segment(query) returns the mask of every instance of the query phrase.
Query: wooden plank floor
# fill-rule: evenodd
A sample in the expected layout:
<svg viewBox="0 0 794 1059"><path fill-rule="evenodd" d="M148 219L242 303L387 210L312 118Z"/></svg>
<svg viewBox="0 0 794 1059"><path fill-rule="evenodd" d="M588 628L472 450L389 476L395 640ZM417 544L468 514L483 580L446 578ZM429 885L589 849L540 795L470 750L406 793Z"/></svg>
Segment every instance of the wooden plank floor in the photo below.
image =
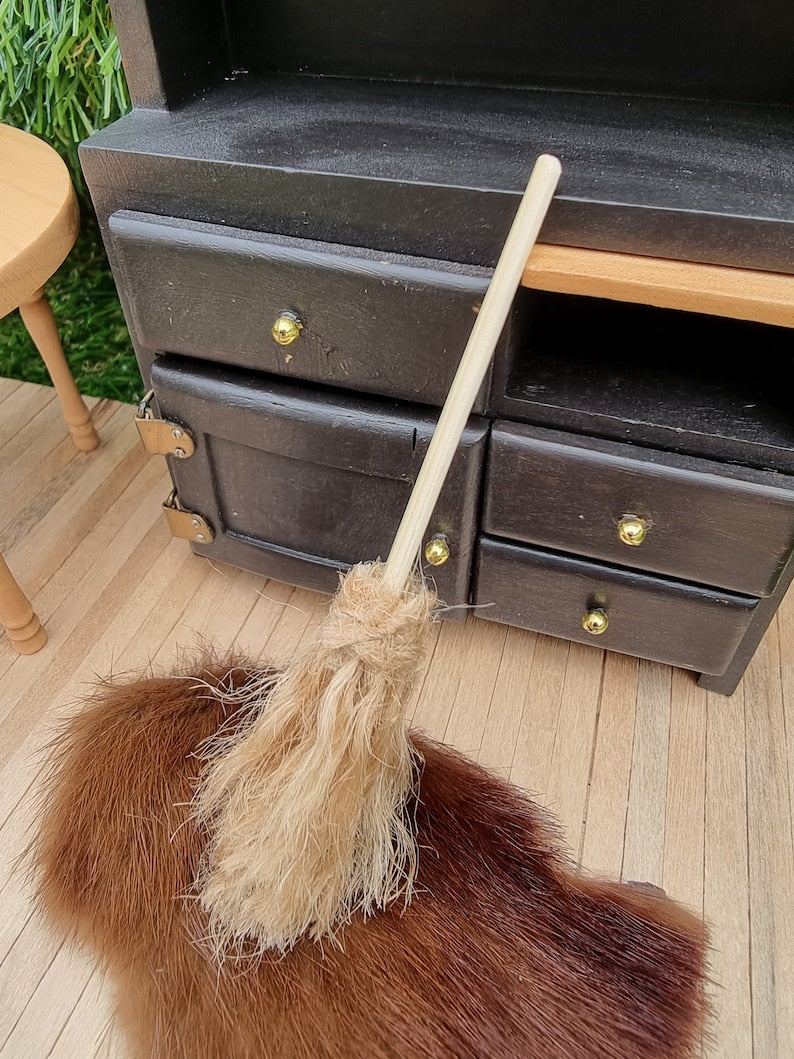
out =
<svg viewBox="0 0 794 1059"><path fill-rule="evenodd" d="M730 699L702 692L688 673L480 620L440 625L414 707L415 723L528 789L562 821L572 853L587 871L653 882L706 916L713 934L714 1056L771 1058L794 1055L794 929L792 819L794 770L794 597L789 595L741 685ZM82 1059L125 1054L109 1022L109 991L86 957L57 944L31 910L28 885L13 863L35 823L31 802L40 768L40 753L56 716L74 708L96 677L152 665L164 670L199 638L284 661L323 614L326 599L194 557L187 544L170 538L159 508L168 488L163 460L147 458L138 443L130 408L106 402L93 403L103 445L95 453L78 454L68 441L52 390L0 379L0 549L30 595L49 632L49 645L37 655L18 658L0 635L0 1053L1 1059Z"/></svg>

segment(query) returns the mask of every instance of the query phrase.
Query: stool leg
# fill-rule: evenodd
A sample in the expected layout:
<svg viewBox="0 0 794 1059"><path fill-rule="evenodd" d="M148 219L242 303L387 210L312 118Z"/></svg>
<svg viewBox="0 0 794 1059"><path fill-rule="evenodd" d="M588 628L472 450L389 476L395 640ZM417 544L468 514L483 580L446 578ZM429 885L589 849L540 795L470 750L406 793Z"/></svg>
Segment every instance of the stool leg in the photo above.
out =
<svg viewBox="0 0 794 1059"><path fill-rule="evenodd" d="M41 289L30 299L19 306L20 315L49 372L75 445L79 450L88 451L98 447L99 438L90 418L90 414L77 388L63 352L52 310Z"/></svg>
<svg viewBox="0 0 794 1059"><path fill-rule="evenodd" d="M6 631L13 647L21 654L31 654L41 649L47 641L46 632L35 614L29 601L18 585L1 554L0 557L0 624Z"/></svg>

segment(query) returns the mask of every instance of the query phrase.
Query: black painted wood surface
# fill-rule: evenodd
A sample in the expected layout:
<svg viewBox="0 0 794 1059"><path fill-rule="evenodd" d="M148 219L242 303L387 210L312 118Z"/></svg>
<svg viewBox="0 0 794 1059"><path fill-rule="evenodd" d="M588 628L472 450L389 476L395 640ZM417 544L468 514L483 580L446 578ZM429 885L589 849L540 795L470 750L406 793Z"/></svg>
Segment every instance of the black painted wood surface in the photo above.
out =
<svg viewBox="0 0 794 1059"><path fill-rule="evenodd" d="M747 470L733 465L690 459L634 446L616 444L500 421L492 427L482 528L485 533L753 595L771 595L794 547L794 479ZM647 537L640 546L622 544L617 533L618 521L626 514L638 515L648 523Z"/></svg>
<svg viewBox="0 0 794 1059"><path fill-rule="evenodd" d="M227 0L227 8L234 65L256 72L275 71L397 80L608 90L719 99L791 101L791 58L794 47L794 18L787 0L766 0L754 18L738 0L671 0L667 3L638 5L630 0L603 0L596 4L572 0L492 0L403 0L398 6L373 0L325 0L319 5L287 0Z"/></svg>
<svg viewBox="0 0 794 1059"><path fill-rule="evenodd" d="M187 460L169 460L181 505L204 515L217 535L211 545L194 545L196 552L285 581L329 593L337 588L339 570L359 561L386 557L432 434L435 417L398 402L376 401L310 388L293 387L274 379L173 355L157 358L152 369L152 380L161 414L190 428L197 452ZM467 427L426 534L443 533L449 540L451 558L445 565L424 569L435 580L441 600L450 605L467 602L488 422L473 415Z"/></svg>
<svg viewBox="0 0 794 1059"><path fill-rule="evenodd" d="M154 0L114 0L113 12L136 104L149 106L159 88L168 102L179 99L189 72L196 77L214 52L227 76L235 69L412 81L601 89L706 98L791 102L794 17L787 0L766 0L757 8L734 0L673 0L667 4L638 6L629 0L608 0L595 6L575 0L494 0L486 6L476 0L404 0L399 6L368 0L327 0L313 6L293 0L177 0L165 5Z"/></svg>
<svg viewBox="0 0 794 1059"><path fill-rule="evenodd" d="M698 680L698 685L708 690L728 696L734 692L763 637L794 577L794 564L790 560L777 585L775 591L771 596L760 599L753 613L753 617L736 649L726 670L719 675L701 674Z"/></svg>
<svg viewBox="0 0 794 1059"><path fill-rule="evenodd" d="M540 237L547 242L789 272L794 270L794 108L585 93L377 83L328 78L260 77L242 74L170 112L142 108L94 136L83 148L82 162L101 222L114 210L131 209L392 252L494 266L535 158L544 150L560 156L564 175Z"/></svg>
<svg viewBox="0 0 794 1059"><path fill-rule="evenodd" d="M731 462L794 474L794 423L788 394L794 384L794 329L608 300L524 290L518 294L513 320L514 338L496 362L489 405L492 415Z"/></svg>
<svg viewBox="0 0 794 1059"><path fill-rule="evenodd" d="M170 0L165 4L158 0L112 0L113 25L119 40L130 95L135 106L162 108L176 106L184 99L230 75L232 61L223 0Z"/></svg>
<svg viewBox="0 0 794 1059"><path fill-rule="evenodd" d="M474 596L478 618L499 621L608 649L711 674L725 672L750 623L757 599L583 560L577 557L515 545L483 537L478 541ZM597 637L584 631L580 620L594 606L605 610L610 621L607 630Z"/></svg>
<svg viewBox="0 0 794 1059"><path fill-rule="evenodd" d="M143 348L187 354L269 373L438 406L443 405L490 278L490 270L301 240L291 240L254 232L121 211L109 218L114 260L134 341ZM272 324L284 310L295 314L303 324L299 338L289 346L280 346L271 335ZM482 395L473 409L480 412L485 404Z"/></svg>

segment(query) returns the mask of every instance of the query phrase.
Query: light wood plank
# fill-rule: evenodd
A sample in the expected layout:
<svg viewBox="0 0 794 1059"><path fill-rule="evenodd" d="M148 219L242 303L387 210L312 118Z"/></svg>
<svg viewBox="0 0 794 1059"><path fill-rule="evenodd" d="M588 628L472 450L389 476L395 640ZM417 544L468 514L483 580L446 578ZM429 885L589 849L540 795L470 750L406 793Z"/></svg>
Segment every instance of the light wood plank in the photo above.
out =
<svg viewBox="0 0 794 1059"><path fill-rule="evenodd" d="M80 996L74 1009L66 1021L47 1059L75 1059L80 1056L89 1059L108 1059L112 1055L120 1059L125 1053L123 1041L113 1025L112 988L98 971L94 971Z"/></svg>
<svg viewBox="0 0 794 1059"><path fill-rule="evenodd" d="M746 721L748 850L750 883L753 1040L755 1054L765 1057L790 1054L788 1047L794 1040L794 905L790 884L794 876L794 852L788 783L788 766L780 678L778 626L772 623L744 677Z"/></svg>
<svg viewBox="0 0 794 1059"><path fill-rule="evenodd" d="M45 387L37 387L33 384L29 383L23 384L21 380L10 379L4 378L0 378L0 405L8 398L11 398L16 391L20 389L23 385L43 389Z"/></svg>
<svg viewBox="0 0 794 1059"><path fill-rule="evenodd" d="M248 617L260 594L265 591L267 580L262 576L207 559L195 557L195 561L206 564L209 569L208 576L180 614L174 626L174 636L224 652L232 647L243 624ZM189 546L184 542L183 547L189 552Z"/></svg>
<svg viewBox="0 0 794 1059"><path fill-rule="evenodd" d="M492 694L478 757L479 762L485 767L505 778L509 776L515 753L516 745L524 713L534 708L535 692L531 677L537 634L512 627L508 627L498 671Z"/></svg>
<svg viewBox="0 0 794 1059"><path fill-rule="evenodd" d="M478 756L489 714L493 690L502 661L508 626L492 622L477 623L470 616L466 621L476 628L471 650L461 659L459 684L442 738L445 743L474 758Z"/></svg>
<svg viewBox="0 0 794 1059"><path fill-rule="evenodd" d="M752 1005L750 971L750 902L749 898L744 687L740 686L731 698L707 694L707 724L705 824L704 915L711 934L711 979L709 998L713 1012L713 1030L716 1054L727 1059L740 1059L752 1055Z"/></svg>
<svg viewBox="0 0 794 1059"><path fill-rule="evenodd" d="M0 1054L4 1053L18 1059L35 1053L6 1049L6 1044L60 949L63 943L54 939L46 927L29 911L22 931L3 959L0 967ZM69 983L60 978L57 992L59 996L68 994ZM64 1020L73 1008L73 1002L67 1012L63 1013ZM48 1047L42 1054L47 1054Z"/></svg>
<svg viewBox="0 0 794 1059"><path fill-rule="evenodd" d="M170 590L178 599L178 591L184 584L195 586L197 570L203 573L203 565L185 547L185 542L171 539L162 518L157 517L149 533L146 551L151 564L141 571L138 554L134 553L120 569L128 584L128 591L115 613L107 615L107 623L86 648L82 661L75 668L70 680L61 690L56 700L68 707L92 691L97 678L122 682L152 673L155 652L169 636L173 625L173 613L170 621L163 619L163 613L168 614L167 595Z"/></svg>
<svg viewBox="0 0 794 1059"><path fill-rule="evenodd" d="M20 431L3 450L4 503L0 512L0 530L4 531L13 521L17 520L24 509L36 503L46 511L55 498L54 479L58 482L57 489L63 491L64 472L69 465L74 465L68 473L79 476L90 457L83 456L75 447L64 422L59 402L52 400L41 408L27 426L26 431ZM110 402L97 402L87 399L86 403L92 407L92 422L105 441L113 428L113 414L117 407ZM125 421L119 415L118 422L119 426ZM30 432L32 428L35 432L31 439Z"/></svg>
<svg viewBox="0 0 794 1059"><path fill-rule="evenodd" d="M3 913L0 917L0 968L8 954L17 943L31 915L31 897L29 892L20 885L18 875L6 869L3 888L0 892L2 901ZM3 843L17 857L24 847L25 838L12 832Z"/></svg>
<svg viewBox="0 0 794 1059"><path fill-rule="evenodd" d="M42 435L52 432L47 451L59 442L65 433L68 437L68 430L59 411L53 387L33 387L23 390L26 400L18 398L4 410L0 409L0 455L6 467L11 467L27 452L31 444L38 442ZM15 431L9 428L16 418L17 425ZM60 429L56 435L54 428L57 423ZM45 390L44 394L36 393L38 389ZM32 439L30 428L34 428ZM72 444L72 452L77 451ZM27 411L27 420L23 410ZM22 430L23 425L29 429Z"/></svg>
<svg viewBox="0 0 794 1059"><path fill-rule="evenodd" d="M2 455L4 462L4 480L7 473L24 463L38 471L32 478L40 482L42 478L40 471L41 465L53 450L61 447L73 457L79 459L80 452L73 443L59 403L55 398L55 390L51 387L45 387L48 398L44 403L36 403L33 415L26 425L26 429L17 433L3 446ZM86 396L83 400L90 412L95 425L103 424L116 408L116 403Z"/></svg>
<svg viewBox="0 0 794 1059"><path fill-rule="evenodd" d="M607 652L605 657L602 689L596 726L596 734L581 860L583 867L593 874L606 877L619 878L622 869L633 752L638 676L638 660L630 657Z"/></svg>
<svg viewBox="0 0 794 1059"><path fill-rule="evenodd" d="M41 531L38 526L43 520L57 521L57 503L70 504L63 498L86 489L85 473L88 469L101 486L108 469L117 461L119 452L128 457L132 454L131 435L119 440L119 436L125 428L129 429L129 410L109 403L107 417L101 420L103 448L99 452L79 453L69 441L68 433L64 427L53 465L58 470L54 472L47 464L39 467L32 462L32 445L14 467L23 480L19 502L12 519L3 529L3 545L7 552L24 545L32 533ZM137 456L141 463L146 459L138 446Z"/></svg>
<svg viewBox="0 0 794 1059"><path fill-rule="evenodd" d="M639 664L631 779L627 815L622 876L624 880L646 882L660 886L663 882L664 840L671 699L671 672L669 667L641 659Z"/></svg>
<svg viewBox="0 0 794 1059"><path fill-rule="evenodd" d="M508 777L512 783L535 795L540 805L545 805L548 783L562 700L563 678L571 645L552 636L538 635L529 679L531 690L531 710L524 710Z"/></svg>
<svg viewBox="0 0 794 1059"><path fill-rule="evenodd" d="M536 289L611 299L794 327L794 276L707 264L659 259L635 255L538 243L530 255L521 281L524 286Z"/></svg>
<svg viewBox="0 0 794 1059"><path fill-rule="evenodd" d="M62 945L52 959L34 991L25 1004L13 1028L0 1049L0 1057L19 1059L24 1056L47 1056L61 1035L64 1025L71 1016L93 972L93 967L84 955L67 945ZM27 939L20 939L20 944L28 951ZM4 976L5 964L0 967L0 982ZM4 1020L0 1017L0 1035ZM5 995L8 1001L8 982ZM34 927L32 922L26 932Z"/></svg>
<svg viewBox="0 0 794 1059"><path fill-rule="evenodd" d="M587 794L592 764L596 721L601 690L604 652L593 647L572 642L569 650L554 745L550 760L544 802L553 812L561 826L570 848L576 858L580 857L585 818Z"/></svg>
<svg viewBox="0 0 794 1059"><path fill-rule="evenodd" d="M783 600L776 619L780 646L780 676L786 738L790 815L794 821L794 649L794 591L790 591Z"/></svg>
<svg viewBox="0 0 794 1059"><path fill-rule="evenodd" d="M257 592L253 605L237 637L237 644L242 654L259 663L281 667L287 663L304 640L310 637L316 625L327 612L329 597L297 588L269 579Z"/></svg>
<svg viewBox="0 0 794 1059"><path fill-rule="evenodd" d="M703 909L704 822L705 807L707 693L697 687L693 675L681 670L673 670L672 677L664 842L664 856L662 886L669 895L685 904L701 916Z"/></svg>
<svg viewBox="0 0 794 1059"><path fill-rule="evenodd" d="M475 636L474 619L468 618L463 622L444 622L440 627L433 657L433 666L428 672L417 701L412 720L413 726L435 739L443 739L452 711L455 699L461 689L461 664L472 649Z"/></svg>
<svg viewBox="0 0 794 1059"><path fill-rule="evenodd" d="M9 402L0 418L0 459L5 459L8 454L6 450L16 451L14 446L18 447L18 439L23 427L27 426L35 417L42 407L41 395L34 390L24 387L17 391L13 402ZM53 391L47 394L51 401L54 395Z"/></svg>
<svg viewBox="0 0 794 1059"><path fill-rule="evenodd" d="M128 422L118 434L82 461L83 471L60 498L47 510L22 538L10 544L7 558L27 573L25 578L30 594L35 595L46 582L52 569L63 563L101 518L116 498L119 492L148 458L138 445L131 445L137 436L133 422ZM123 472L115 477L113 471Z"/></svg>
<svg viewBox="0 0 794 1059"><path fill-rule="evenodd" d="M4 678L5 702L3 709L4 741L0 748L0 763L13 751L36 723L45 705L53 700L118 611L119 601L127 598L145 579L152 560L152 548L162 549L167 543L156 502L149 498L143 498L135 514L126 524L116 540L117 547L98 557L93 568L85 571L74 592L47 621L50 638L60 644L55 651L45 651L33 656L19 656L35 660L30 667L13 665ZM106 580L96 575L106 572Z"/></svg>
<svg viewBox="0 0 794 1059"><path fill-rule="evenodd" d="M551 759L556 739L564 684L564 675L567 668L570 643L540 634L536 640L530 676L531 698L531 709L524 709L516 741L509 777L513 783L533 794L541 805L546 805Z"/></svg>
<svg viewBox="0 0 794 1059"><path fill-rule="evenodd" d="M51 562L43 568L46 582L41 591L35 595L35 606L45 624L53 631L53 623L57 623L65 635L76 624L86 607L91 594L97 594L115 572L128 544L142 535L140 507L152 515L145 518L147 531L153 521L159 520L158 493L165 485L165 471L158 461L146 460L137 474L129 467L115 468L112 473L118 495L116 499L93 525L66 560L56 567ZM24 667L17 666L19 658L8 650L5 640L0 639L0 673L5 672L9 665L15 664L18 677L23 673L37 675L40 667L48 665L54 651L52 647L46 655L38 654L27 660L32 664ZM4 694L12 695L15 690L4 685L0 689L0 705L4 700ZM76 585L80 585L81 599L73 600ZM90 580L85 579L90 570Z"/></svg>

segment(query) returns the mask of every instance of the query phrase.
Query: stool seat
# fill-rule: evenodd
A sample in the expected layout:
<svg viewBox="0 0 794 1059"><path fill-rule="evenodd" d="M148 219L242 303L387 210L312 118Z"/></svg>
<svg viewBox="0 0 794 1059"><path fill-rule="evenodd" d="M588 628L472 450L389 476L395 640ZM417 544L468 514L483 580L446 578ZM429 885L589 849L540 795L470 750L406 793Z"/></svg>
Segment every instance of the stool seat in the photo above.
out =
<svg viewBox="0 0 794 1059"><path fill-rule="evenodd" d="M54 149L36 136L0 123L0 319L18 307L24 323L49 372L76 448L87 451L99 445L98 435L66 361L51 308L44 295L43 286L64 261L78 238L80 219L79 206L66 165ZM0 626L5 629L12 646L20 653L29 654L41 649L47 637L30 603L0 553Z"/></svg>
<svg viewBox="0 0 794 1059"><path fill-rule="evenodd" d="M79 232L80 217L79 208L67 167L54 149L36 136L0 123L0 317L5 316L41 288L63 262L72 248Z"/></svg>

